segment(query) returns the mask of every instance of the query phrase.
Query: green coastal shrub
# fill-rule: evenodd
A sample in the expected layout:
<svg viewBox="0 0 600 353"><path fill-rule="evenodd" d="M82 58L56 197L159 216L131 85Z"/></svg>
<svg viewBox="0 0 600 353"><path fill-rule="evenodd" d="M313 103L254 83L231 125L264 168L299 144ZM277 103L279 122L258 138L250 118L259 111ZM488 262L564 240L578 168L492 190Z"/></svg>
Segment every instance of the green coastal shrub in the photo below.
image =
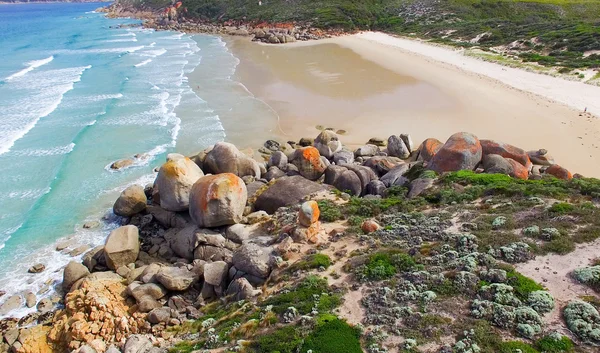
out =
<svg viewBox="0 0 600 353"><path fill-rule="evenodd" d="M600 345L600 315L594 306L585 302L577 300L577 301L570 301L563 311L563 315L568 328L583 341L596 345Z"/></svg>
<svg viewBox="0 0 600 353"><path fill-rule="evenodd" d="M536 349L529 344L519 341L508 341L506 342L502 342L500 345L499 353L514 353L518 352L525 353L540 353Z"/></svg>
<svg viewBox="0 0 600 353"><path fill-rule="evenodd" d="M555 304L554 299L550 293L546 291L538 290L539 291L534 291L530 293L527 299L527 304L537 312L541 314L547 313L553 310Z"/></svg>
<svg viewBox="0 0 600 353"><path fill-rule="evenodd" d="M581 268L574 270L572 274L575 279L579 282L585 284L598 291L600 291L600 264L595 266Z"/></svg>
<svg viewBox="0 0 600 353"><path fill-rule="evenodd" d="M574 211L575 207L574 205L567 203L563 202L559 202L554 204L547 210L551 213L558 214L566 214L571 212Z"/></svg>
<svg viewBox="0 0 600 353"><path fill-rule="evenodd" d="M254 353L273 353L277 352L282 353L296 353L298 348L302 343L302 339L295 326L286 326L269 333L258 336L257 340L252 343L250 347Z"/></svg>
<svg viewBox="0 0 600 353"><path fill-rule="evenodd" d="M360 331L356 328L351 326L344 321L337 318L326 317L326 318L317 319L318 323L314 331L309 334L305 339L300 352L311 351L315 353L323 352L332 353L362 353L360 342Z"/></svg>
<svg viewBox="0 0 600 353"><path fill-rule="evenodd" d="M397 253L380 252L371 255L367 263L357 268L356 273L358 278L362 280L381 280L390 278L398 272L405 272L414 269L417 265L414 259L409 255L401 252Z"/></svg>
<svg viewBox="0 0 600 353"><path fill-rule="evenodd" d="M323 268L327 269L331 264L331 260L329 256L325 254L317 253L318 254L309 255L305 260L299 261L294 264L289 268L292 270L307 270L314 269Z"/></svg>
<svg viewBox="0 0 600 353"><path fill-rule="evenodd" d="M542 330L543 321L537 312L530 307L524 306L516 309L515 312L515 320L517 324L516 328L518 333L525 337L530 339L539 334Z"/></svg>
<svg viewBox="0 0 600 353"><path fill-rule="evenodd" d="M317 202L319 207L320 213L320 220L327 222L334 222L343 218L341 211L340 206L336 204L330 200L319 200Z"/></svg>
<svg viewBox="0 0 600 353"><path fill-rule="evenodd" d="M574 348L574 344L571 339L557 332L553 332L537 341L536 344L537 347L541 352L552 353L572 352Z"/></svg>

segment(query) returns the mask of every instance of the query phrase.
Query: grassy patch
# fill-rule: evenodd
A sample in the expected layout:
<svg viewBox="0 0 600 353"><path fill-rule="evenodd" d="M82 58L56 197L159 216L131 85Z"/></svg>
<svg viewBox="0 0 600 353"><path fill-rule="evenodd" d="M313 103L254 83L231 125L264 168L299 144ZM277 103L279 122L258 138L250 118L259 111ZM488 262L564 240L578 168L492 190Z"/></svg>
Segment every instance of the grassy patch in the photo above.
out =
<svg viewBox="0 0 600 353"><path fill-rule="evenodd" d="M536 347L542 352L551 353L572 352L574 348L574 344L570 338L563 336L559 339L554 338L550 335L542 338L536 342Z"/></svg>
<svg viewBox="0 0 600 353"><path fill-rule="evenodd" d="M519 299L523 300L527 300L530 293L535 291L542 290L545 288L533 280L521 274L513 269L507 269L507 283L513 287L515 294Z"/></svg>
<svg viewBox="0 0 600 353"><path fill-rule="evenodd" d="M268 305L272 305L275 313L280 314L292 306L296 308L300 314L304 315L311 312L315 305L320 313L325 313L330 311L340 305L341 299L339 295L330 292L326 279L313 275L309 275L304 279L294 288L289 291L270 297L261 304Z"/></svg>
<svg viewBox="0 0 600 353"><path fill-rule="evenodd" d="M290 271L303 270L307 270L314 269L323 268L327 269L331 264L331 260L329 256L325 254L317 254L309 255L306 259L297 262L290 266Z"/></svg>
<svg viewBox="0 0 600 353"><path fill-rule="evenodd" d="M250 347L253 352L260 353L273 353L277 352L282 353L296 353L298 348L302 343L302 339L297 330L294 326L286 326L269 333L261 335L252 343Z"/></svg>
<svg viewBox="0 0 600 353"><path fill-rule="evenodd" d="M316 329L307 336L302 347L301 352L305 352L310 350L315 353L319 352L336 353L362 353L360 342L360 334L359 330L347 324L346 322L335 317L326 317L324 318L318 318L318 323Z"/></svg>

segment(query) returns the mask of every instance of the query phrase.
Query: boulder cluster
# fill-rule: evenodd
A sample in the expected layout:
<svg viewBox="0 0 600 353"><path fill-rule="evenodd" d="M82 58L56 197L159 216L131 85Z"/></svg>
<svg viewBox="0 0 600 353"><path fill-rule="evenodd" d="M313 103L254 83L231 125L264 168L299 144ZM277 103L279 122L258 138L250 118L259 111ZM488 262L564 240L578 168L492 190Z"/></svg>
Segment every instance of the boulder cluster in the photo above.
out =
<svg viewBox="0 0 600 353"><path fill-rule="evenodd" d="M309 138L283 143L269 140L259 150L264 158L262 163L243 153L233 144L221 142L191 157L173 153L168 155L152 185L134 185L125 189L114 203L113 213L121 218L123 225L110 233L104 244L86 252L81 263L72 262L65 268L62 286L65 294L64 307L45 320L46 344L66 351L91 352L119 352L113 344L128 352L127 347L159 346L172 335L166 328L201 316L200 308L210 301L250 299L260 294L260 289L294 243L318 244L324 232L319 223L320 211L316 201L307 201L312 194L337 189L349 196L378 198L385 196L393 187L407 187L412 198L433 185L432 178L408 178L415 169L440 173L463 170L507 174L519 179L536 179L547 173L565 180L573 177L567 170L555 164L545 150L527 152L514 146L490 140L481 140L469 133L454 133L445 144L430 138L417 147L409 134L392 135L387 140L374 138L364 145L352 150L344 146L337 133L326 128L314 139ZM26 341L31 339L32 330L11 332L10 347L14 352L28 352ZM363 227L366 233L381 232L379 224L366 222ZM32 274L43 269L43 264L31 268ZM142 335L151 334L152 342Z"/></svg>

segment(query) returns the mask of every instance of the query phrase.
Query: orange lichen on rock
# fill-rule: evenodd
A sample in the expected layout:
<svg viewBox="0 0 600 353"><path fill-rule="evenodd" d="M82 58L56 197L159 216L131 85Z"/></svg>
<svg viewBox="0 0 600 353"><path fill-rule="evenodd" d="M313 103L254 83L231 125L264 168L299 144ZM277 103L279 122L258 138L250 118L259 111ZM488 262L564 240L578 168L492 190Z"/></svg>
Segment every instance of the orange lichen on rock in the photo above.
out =
<svg viewBox="0 0 600 353"><path fill-rule="evenodd" d="M512 171L509 176L519 179L526 180L529 178L529 174L528 170L525 166L511 158L505 158L510 164L512 167Z"/></svg>
<svg viewBox="0 0 600 353"><path fill-rule="evenodd" d="M316 169L322 169L322 166L320 158L320 154L318 150L314 147L310 146L310 147L305 148L302 153L303 158L307 161Z"/></svg>
<svg viewBox="0 0 600 353"><path fill-rule="evenodd" d="M572 174L565 168L557 164L554 164L546 169L545 173L555 176L557 178L564 180L569 180L573 178Z"/></svg>
<svg viewBox="0 0 600 353"><path fill-rule="evenodd" d="M427 162L429 162L433 157L441 148L443 146L442 142L434 138L428 138L421 144L419 158Z"/></svg>
<svg viewBox="0 0 600 353"><path fill-rule="evenodd" d="M531 169L532 164L528 155L524 150L509 144L492 140L486 140L484 139L480 141L482 147L483 155L494 154L500 155L505 158L510 158L524 166L527 170Z"/></svg>

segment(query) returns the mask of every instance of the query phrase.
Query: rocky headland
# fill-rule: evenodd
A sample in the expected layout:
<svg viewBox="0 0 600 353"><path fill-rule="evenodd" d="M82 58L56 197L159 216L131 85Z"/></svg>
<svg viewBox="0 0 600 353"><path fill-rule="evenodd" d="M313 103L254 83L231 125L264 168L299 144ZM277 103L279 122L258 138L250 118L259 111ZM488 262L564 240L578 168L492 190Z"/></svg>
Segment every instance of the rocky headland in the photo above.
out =
<svg viewBox="0 0 600 353"><path fill-rule="evenodd" d="M0 350L14 353L39 352L331 352L592 352L600 341L597 252L600 233L599 211L600 181L574 174L557 164L545 149L526 151L503 142L481 139L467 132L455 133L444 143L431 137L415 147L409 134L392 135L387 139L374 138L355 150L347 149L334 129L324 129L317 137L285 142L269 140L258 149L264 160L256 160L225 141L189 157L172 152L159 168L153 185L131 185L114 202L113 212L123 224L109 233L104 246L81 250L76 244L58 244L57 250L72 248L85 254L80 262L73 261L65 267L59 297L38 301L33 293L2 298L1 313L26 305L39 311L20 319L5 319L0 322ZM573 272L553 269L554 264L535 259L549 253L561 255L575 266ZM35 264L29 272L43 273L45 264Z"/></svg>
<svg viewBox="0 0 600 353"><path fill-rule="evenodd" d="M342 34L348 32L337 29L321 29L314 27L307 23L296 23L292 22L280 23L272 23L252 21L226 21L218 22L201 20L187 15L187 8L183 7L180 2L174 5L159 9L161 10L140 7L120 2L116 2L107 7L96 9L97 12L106 13L109 18L137 18L143 21L142 25L146 28L177 31L188 33L197 33L251 37L255 41L271 44L282 44L302 41L323 39Z"/></svg>

